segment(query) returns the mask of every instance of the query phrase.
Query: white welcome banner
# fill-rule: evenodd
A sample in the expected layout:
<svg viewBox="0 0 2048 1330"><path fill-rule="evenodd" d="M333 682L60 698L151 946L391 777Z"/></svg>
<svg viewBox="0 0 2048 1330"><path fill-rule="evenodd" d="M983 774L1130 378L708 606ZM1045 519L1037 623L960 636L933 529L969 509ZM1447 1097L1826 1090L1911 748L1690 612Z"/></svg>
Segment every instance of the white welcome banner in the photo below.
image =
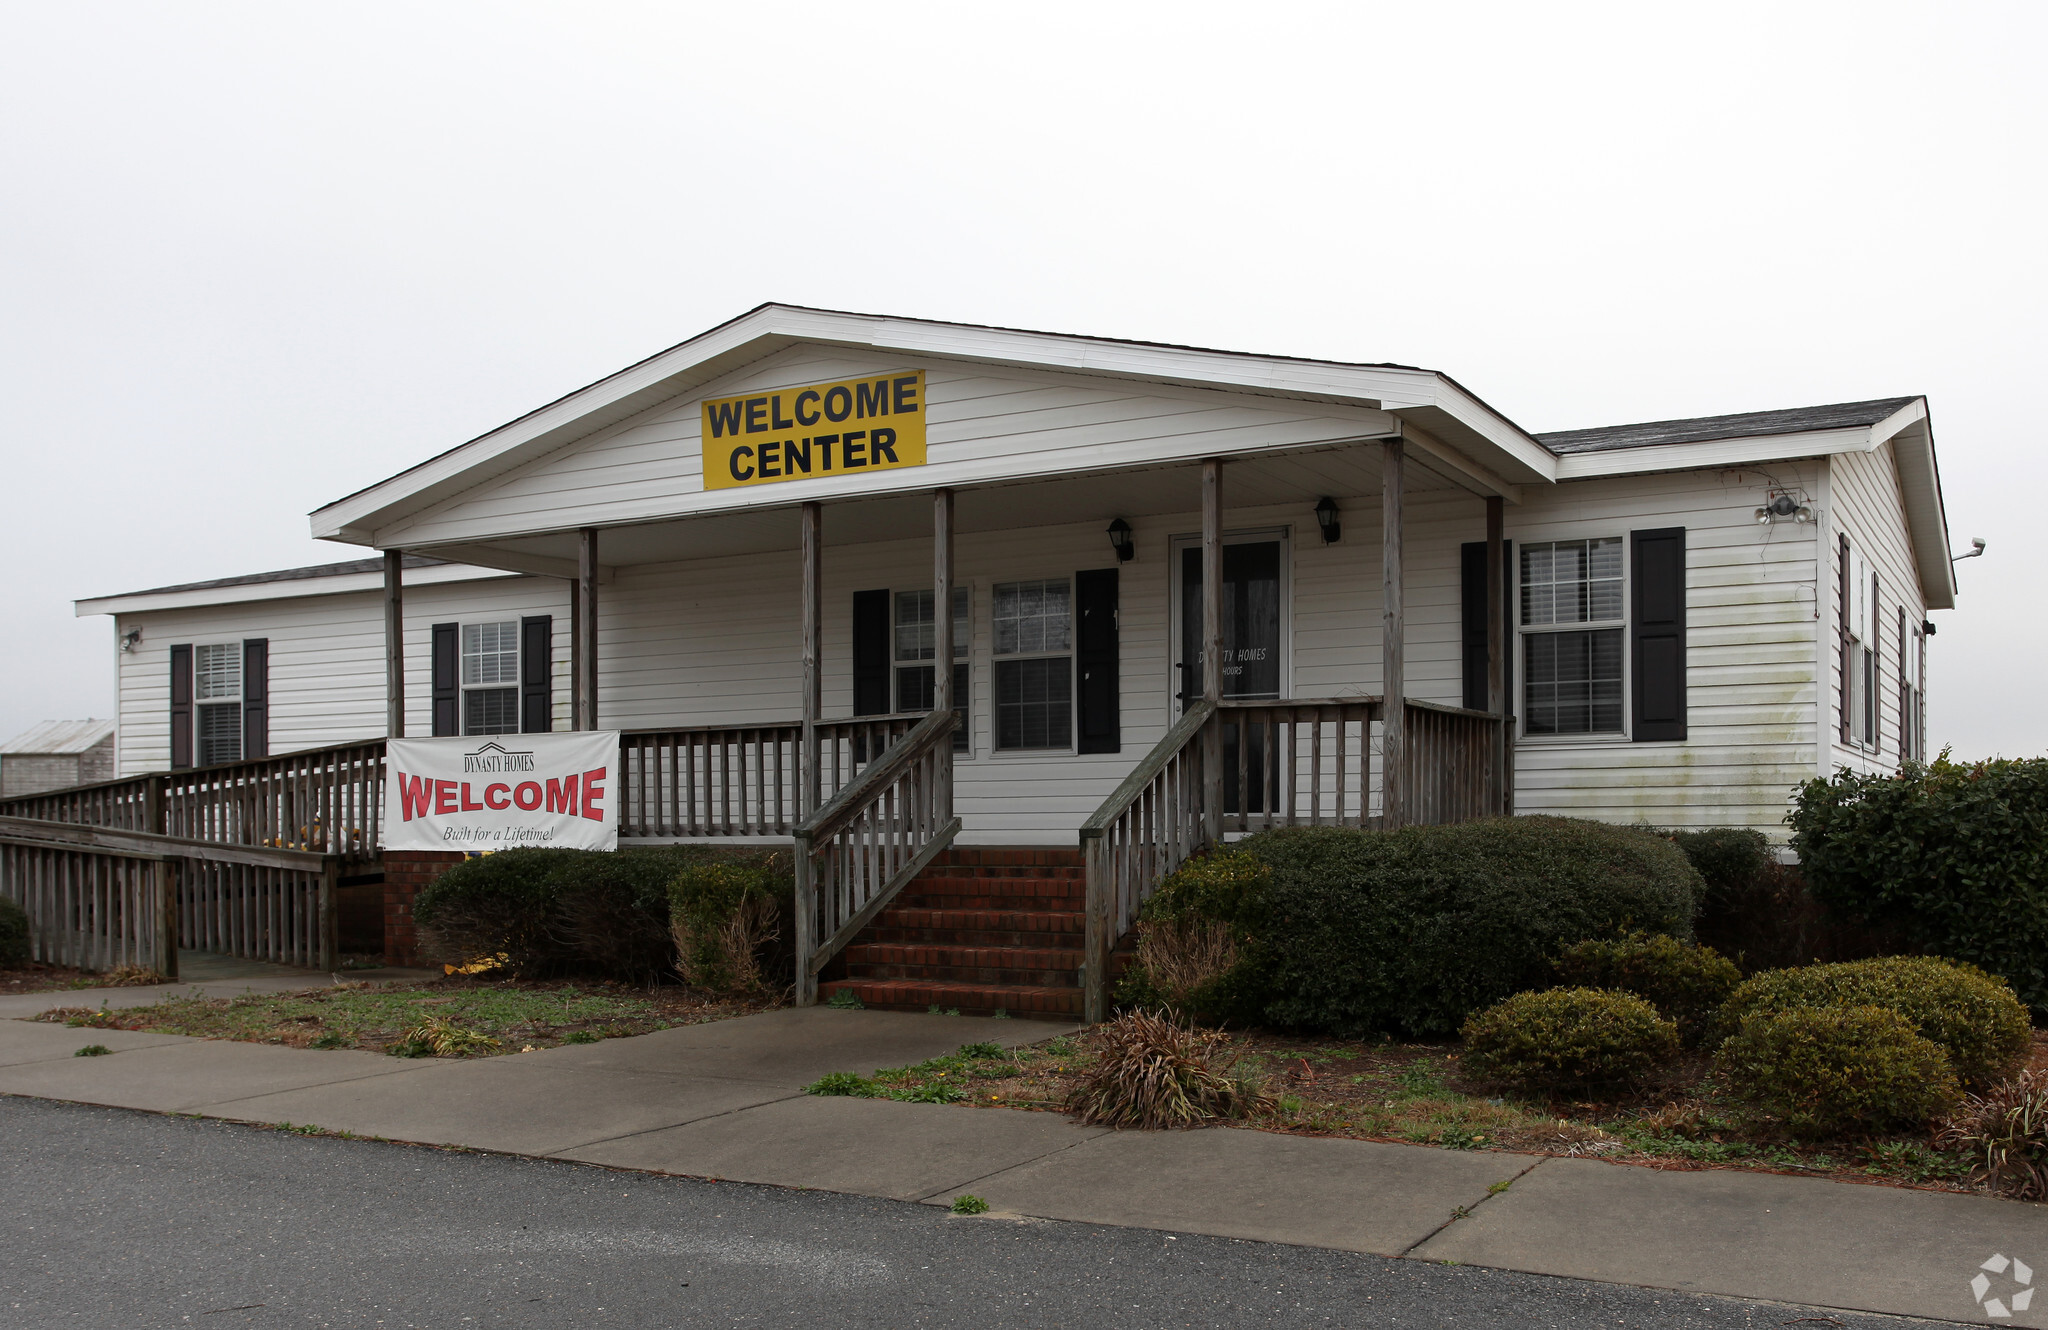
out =
<svg viewBox="0 0 2048 1330"><path fill-rule="evenodd" d="M619 732L591 731L388 741L383 828L386 849L487 851L526 846L612 850L618 845Z"/></svg>

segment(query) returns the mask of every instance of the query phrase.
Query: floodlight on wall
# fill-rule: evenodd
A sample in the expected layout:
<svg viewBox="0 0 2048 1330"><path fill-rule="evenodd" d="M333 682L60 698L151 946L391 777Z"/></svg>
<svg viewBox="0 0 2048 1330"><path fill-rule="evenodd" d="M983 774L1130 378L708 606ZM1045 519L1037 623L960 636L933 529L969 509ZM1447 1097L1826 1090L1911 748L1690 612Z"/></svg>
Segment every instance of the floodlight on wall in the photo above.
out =
<svg viewBox="0 0 2048 1330"><path fill-rule="evenodd" d="M120 639L120 649L126 653L132 653L137 650L143 636L142 630L138 627L127 630Z"/></svg>
<svg viewBox="0 0 2048 1330"><path fill-rule="evenodd" d="M1339 510L1333 498L1326 496L1320 499L1314 511L1325 545L1335 543L1341 538L1341 526Z"/></svg>
<svg viewBox="0 0 2048 1330"><path fill-rule="evenodd" d="M1773 496L1765 506L1756 509L1756 520L1760 524L1768 525L1776 521L1789 518L1801 523L1810 522L1813 517L1811 509L1803 505L1791 494L1782 492Z"/></svg>
<svg viewBox="0 0 2048 1330"><path fill-rule="evenodd" d="M1119 562L1126 562L1135 557L1135 551L1131 526L1122 517L1115 518L1106 530Z"/></svg>
<svg viewBox="0 0 2048 1330"><path fill-rule="evenodd" d="M1960 560L1982 556L1986 552L1987 543L1982 537L1972 538L1972 548L1967 552L1952 556L1952 563Z"/></svg>

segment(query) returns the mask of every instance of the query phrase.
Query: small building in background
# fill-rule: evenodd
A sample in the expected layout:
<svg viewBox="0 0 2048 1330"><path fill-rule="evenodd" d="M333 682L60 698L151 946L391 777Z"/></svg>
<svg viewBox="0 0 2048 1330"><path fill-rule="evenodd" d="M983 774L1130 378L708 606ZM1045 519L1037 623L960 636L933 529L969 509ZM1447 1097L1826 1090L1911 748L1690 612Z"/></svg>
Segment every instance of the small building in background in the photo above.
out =
<svg viewBox="0 0 2048 1330"><path fill-rule="evenodd" d="M86 719L43 722L0 747L0 798L13 798L76 785L115 779L115 724L114 720Z"/></svg>

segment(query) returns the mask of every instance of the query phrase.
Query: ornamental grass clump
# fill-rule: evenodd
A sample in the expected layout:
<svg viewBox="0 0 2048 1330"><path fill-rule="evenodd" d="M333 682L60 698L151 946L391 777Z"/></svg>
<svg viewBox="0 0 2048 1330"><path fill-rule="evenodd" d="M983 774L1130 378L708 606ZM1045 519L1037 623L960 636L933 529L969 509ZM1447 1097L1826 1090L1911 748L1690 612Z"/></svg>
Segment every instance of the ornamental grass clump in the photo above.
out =
<svg viewBox="0 0 2048 1330"><path fill-rule="evenodd" d="M1581 1092L1620 1089L1640 1084L1677 1054L1680 1044L1677 1026L1641 997L1629 993L1582 988L1559 988L1517 994L1468 1018L1463 1027L1465 1074L1472 1079L1530 1093Z"/></svg>
<svg viewBox="0 0 2048 1330"><path fill-rule="evenodd" d="M1947 1054L1898 1012L1874 1005L1802 1006L1750 1014L1721 1046L1714 1062L1734 1093L1756 1113L1777 1120L1791 1136L1807 1138L1863 1135L1888 1129L1918 1127L1952 1109L1960 1094Z"/></svg>
<svg viewBox="0 0 2048 1330"><path fill-rule="evenodd" d="M1743 981L1737 966L1711 948L1688 943L1665 935L1633 932L1616 939L1588 940L1564 949L1556 964L1558 978L1567 986L1629 992L1648 1000L1663 1016L1675 1023L1686 1046L1699 1044L1717 1012Z"/></svg>
<svg viewBox="0 0 2048 1330"><path fill-rule="evenodd" d="M444 1057L458 1057L486 1053L500 1047L500 1040L457 1025L445 1017L427 1016L402 1034L401 1039L387 1050L396 1056L415 1057L427 1056Z"/></svg>
<svg viewBox="0 0 2048 1330"><path fill-rule="evenodd" d="M691 865L675 876L668 889L670 929L677 973L693 987L719 993L750 994L772 987L781 976L771 972L770 948L783 937L782 921L793 912L793 883L784 861L750 865L720 861Z"/></svg>
<svg viewBox="0 0 2048 1330"><path fill-rule="evenodd" d="M1242 1014L1243 963L1252 938L1245 921L1256 913L1258 897L1270 880L1270 869L1255 856L1235 849L1220 849L1191 860L1166 878L1145 904L1135 928L1139 939L1117 995L1125 1005L1229 1016Z"/></svg>
<svg viewBox="0 0 2048 1330"><path fill-rule="evenodd" d="M1966 1088L1983 1089L2018 1068L2031 1042L2029 1012L2007 985L1970 965L1927 956L1897 956L1765 972L1743 983L1723 1007L1718 1020L1721 1031L1735 1031L1750 1015L1804 1007L1877 1006L1897 1013L1947 1054L1949 1065Z"/></svg>
<svg viewBox="0 0 2048 1330"><path fill-rule="evenodd" d="M1157 1129L1193 1126L1211 1119L1257 1116L1272 1111L1272 1100L1222 1064L1229 1037L1219 1031L1200 1031L1162 1015L1133 1010L1102 1026L1098 1060L1069 1098L1066 1107L1082 1124Z"/></svg>
<svg viewBox="0 0 2048 1330"><path fill-rule="evenodd" d="M1997 1084L1981 1095L1970 1096L1943 1124L1934 1137L1937 1148L1963 1152L1971 1158L1976 1176L1995 1192L2022 1200L2048 1201L2048 1070L2029 1070Z"/></svg>

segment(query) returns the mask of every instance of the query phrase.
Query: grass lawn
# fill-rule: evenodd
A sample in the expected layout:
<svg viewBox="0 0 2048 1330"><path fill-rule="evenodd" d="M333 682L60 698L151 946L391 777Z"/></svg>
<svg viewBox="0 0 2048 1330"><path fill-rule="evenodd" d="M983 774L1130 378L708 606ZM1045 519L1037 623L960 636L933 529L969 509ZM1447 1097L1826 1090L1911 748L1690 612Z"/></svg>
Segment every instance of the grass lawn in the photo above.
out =
<svg viewBox="0 0 2048 1330"><path fill-rule="evenodd" d="M323 1049L354 1048L413 1056L438 1055L472 1056L510 1053L632 1035L746 1014L778 1005L768 1000L735 1000L672 987L648 989L594 981L492 981L458 976L416 984L383 986L358 983L280 994L258 994L234 998L182 997L124 1010L56 1007L35 1018L83 1027L125 1029ZM409 1037L424 1025L429 1033L424 1041Z"/></svg>
<svg viewBox="0 0 2048 1330"><path fill-rule="evenodd" d="M1226 1057L1275 1099L1279 1110L1268 1118L1221 1124L1280 1132L1419 1144L1459 1150L1489 1150L1591 1157L1665 1168L1723 1167L1972 1191L1966 1159L1931 1149L1925 1133L1862 1140L1799 1143L1745 1119L1725 1098L1705 1055L1689 1055L1661 1081L1628 1098L1605 1102L1516 1100L1481 1092L1460 1081L1456 1045L1411 1045L1280 1036L1259 1032L1236 1036ZM960 1052L911 1066L878 1070L868 1077L840 1073L810 1087L817 1094L849 1094L989 1108L1059 1111L1095 1056L1093 1037L1081 1033L1006 1051L991 1045L965 1045ZM2048 1032L2037 1032L2031 1065L2048 1067Z"/></svg>

